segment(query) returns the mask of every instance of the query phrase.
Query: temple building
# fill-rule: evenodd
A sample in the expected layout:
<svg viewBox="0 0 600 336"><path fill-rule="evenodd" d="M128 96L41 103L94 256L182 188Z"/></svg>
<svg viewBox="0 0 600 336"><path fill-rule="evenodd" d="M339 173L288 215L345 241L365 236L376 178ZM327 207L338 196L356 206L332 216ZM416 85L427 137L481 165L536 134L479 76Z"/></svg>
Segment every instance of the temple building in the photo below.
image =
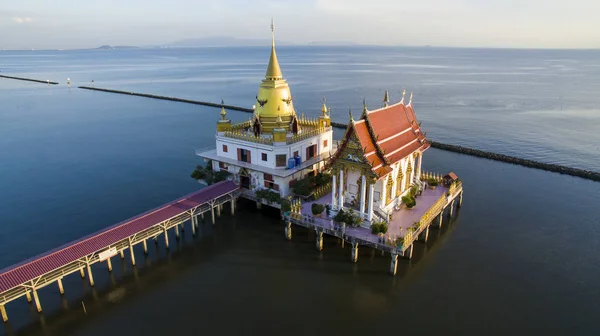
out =
<svg viewBox="0 0 600 336"><path fill-rule="evenodd" d="M216 149L197 154L207 160L212 160L213 171L225 170L232 174L233 180L246 189L267 188L277 192L283 197L290 195L290 185L309 174L315 174L323 169L327 161L335 151L333 147L331 122L328 109L324 101L319 118L305 118L303 114L299 118L295 110L290 89L282 74L275 49L274 36L274 27L272 23L272 43L270 57L265 76L259 87L253 115L248 121L234 124L228 119L225 109L221 109L221 120L217 122Z"/></svg>
<svg viewBox="0 0 600 336"><path fill-rule="evenodd" d="M331 200L334 210L344 208L355 208L366 221L370 222L382 220L387 222L393 209L401 205L401 197L408 193L412 185L416 185L418 189L422 189L421 174L422 154L430 146L416 118L412 105L412 93L408 104L404 104L404 95L399 103L389 105L388 91L386 91L382 107L369 112L365 102L360 120L354 120L350 113L350 121L337 151L331 159L330 164L333 174Z"/></svg>

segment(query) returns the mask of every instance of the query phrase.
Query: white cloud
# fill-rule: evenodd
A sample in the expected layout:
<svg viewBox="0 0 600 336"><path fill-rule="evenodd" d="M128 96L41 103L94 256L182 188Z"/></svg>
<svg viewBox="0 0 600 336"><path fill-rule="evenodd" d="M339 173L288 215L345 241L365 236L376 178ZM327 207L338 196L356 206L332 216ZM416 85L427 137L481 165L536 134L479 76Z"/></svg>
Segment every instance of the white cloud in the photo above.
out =
<svg viewBox="0 0 600 336"><path fill-rule="evenodd" d="M14 17L13 16L12 21L19 24L28 23L32 22L33 20L32 18L28 17Z"/></svg>

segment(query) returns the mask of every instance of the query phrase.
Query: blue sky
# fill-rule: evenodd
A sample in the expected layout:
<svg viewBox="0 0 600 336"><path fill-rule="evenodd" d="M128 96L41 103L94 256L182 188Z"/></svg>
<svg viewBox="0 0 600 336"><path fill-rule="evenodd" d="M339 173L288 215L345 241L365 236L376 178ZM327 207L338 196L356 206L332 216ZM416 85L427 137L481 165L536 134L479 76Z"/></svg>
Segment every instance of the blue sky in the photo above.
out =
<svg viewBox="0 0 600 336"><path fill-rule="evenodd" d="M278 39L298 43L317 41L347 41L355 43L390 45L424 45L481 47L570 48L600 48L600 0L410 0L141 0L0 0L0 48L76 48L95 47L102 44L121 45L159 45L182 39L213 36L231 36L243 38L269 38L270 17L275 17Z"/></svg>

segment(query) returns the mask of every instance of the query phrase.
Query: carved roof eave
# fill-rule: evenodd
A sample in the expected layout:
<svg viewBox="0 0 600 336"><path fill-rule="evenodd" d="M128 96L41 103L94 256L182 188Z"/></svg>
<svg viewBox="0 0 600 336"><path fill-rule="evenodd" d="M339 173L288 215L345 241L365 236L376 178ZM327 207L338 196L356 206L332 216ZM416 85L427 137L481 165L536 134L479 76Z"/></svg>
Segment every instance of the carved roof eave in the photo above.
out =
<svg viewBox="0 0 600 336"><path fill-rule="evenodd" d="M340 159L340 155L345 148L347 143L350 139L350 137L353 132L356 134L356 130L354 125L354 121L351 121L348 125L345 132L341 143L336 152L330 159L326 166L326 167L335 169L344 163L335 164ZM373 166L372 162L367 159L365 155L365 150L363 147L363 158L368 164L364 163L346 162L349 164L359 165L363 165L368 172L368 177L372 179L377 179L377 176L373 170Z"/></svg>

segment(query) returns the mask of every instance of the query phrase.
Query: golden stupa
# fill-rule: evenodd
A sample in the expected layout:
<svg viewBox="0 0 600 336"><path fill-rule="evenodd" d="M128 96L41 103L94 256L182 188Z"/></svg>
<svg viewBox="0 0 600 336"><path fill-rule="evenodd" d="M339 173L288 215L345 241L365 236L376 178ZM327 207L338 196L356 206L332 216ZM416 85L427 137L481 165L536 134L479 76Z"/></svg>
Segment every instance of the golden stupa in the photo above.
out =
<svg viewBox="0 0 600 336"><path fill-rule="evenodd" d="M260 85L256 99L254 123L260 124L260 133L272 133L274 129L289 131L297 131L297 119L293 104L292 97L289 86L283 77L275 49L274 28L274 22L271 23L272 38L272 42L270 58L265 77Z"/></svg>

